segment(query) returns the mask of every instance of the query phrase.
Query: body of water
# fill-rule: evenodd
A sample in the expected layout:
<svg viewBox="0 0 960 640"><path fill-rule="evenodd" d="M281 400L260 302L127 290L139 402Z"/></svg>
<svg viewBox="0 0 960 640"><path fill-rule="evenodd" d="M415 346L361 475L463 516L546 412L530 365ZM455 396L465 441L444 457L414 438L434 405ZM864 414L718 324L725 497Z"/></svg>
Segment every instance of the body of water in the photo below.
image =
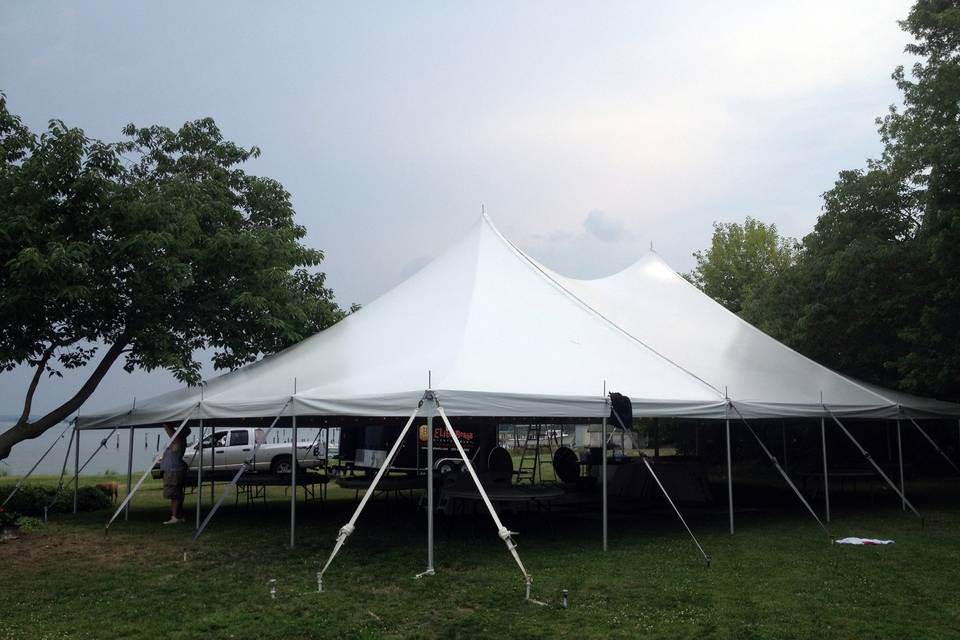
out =
<svg viewBox="0 0 960 640"><path fill-rule="evenodd" d="M67 428L67 424L59 424L36 439L24 441L13 447L11 454L6 460L0 462L0 471L13 476L26 474L50 446L55 445L33 473L41 475L60 475L73 431L69 429L61 439L60 434ZM84 469L82 475L100 475L113 472L125 477L128 460L128 450L131 434L129 428L123 428L108 437L110 430L80 431L79 463L81 467L93 453L98 451ZM138 429L133 432L133 472L142 472L151 466L164 441L161 429ZM269 442L290 442L290 429L278 429L273 430L269 438ZM300 428L298 432L298 441L313 440L319 430ZM67 475L72 476L74 469L74 451L71 447L67 464ZM193 442L199 431L195 428L189 441ZM106 444L100 449L101 442L106 438Z"/></svg>

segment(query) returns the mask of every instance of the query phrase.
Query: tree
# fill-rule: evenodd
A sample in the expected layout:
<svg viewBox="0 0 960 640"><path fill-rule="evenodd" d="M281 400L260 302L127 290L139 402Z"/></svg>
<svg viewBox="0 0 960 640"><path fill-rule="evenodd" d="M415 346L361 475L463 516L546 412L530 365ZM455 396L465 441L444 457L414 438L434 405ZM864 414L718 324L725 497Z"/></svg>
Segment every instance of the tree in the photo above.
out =
<svg viewBox="0 0 960 640"><path fill-rule="evenodd" d="M909 318L919 266L913 256L910 241L916 232L916 222L910 215L912 194L903 192L899 183L881 169L867 172L851 171L842 173L834 188L825 195L824 210L813 232L805 237L794 265L777 277L768 279L752 290L745 301L742 315L745 319L792 347L823 364L858 377L887 385L895 384L894 362L909 350L909 345L899 337L900 329Z"/></svg>
<svg viewBox="0 0 960 640"><path fill-rule="evenodd" d="M83 131L54 120L43 135L35 135L8 109L5 96L0 95L0 315L0 365L5 371L24 364L34 369L18 422L0 436L0 460L8 456L14 443L36 437L74 412L90 395L113 364L121 359L125 370L166 368L186 384L200 383L200 366L193 354L199 349L211 349L214 367L232 369L288 346L344 316L317 267L324 255L299 243L306 230L295 223L289 194L275 180L246 174L239 166L260 153L256 147L246 149L224 140L212 118L188 122L176 131L163 127L124 127L125 140L111 144L88 138ZM31 420L32 401L43 377L89 364L99 357L89 376L72 397L42 417Z"/></svg>
<svg viewBox="0 0 960 640"><path fill-rule="evenodd" d="M891 107L887 115L877 121L883 145L881 158L868 161L866 170L842 171L838 182L824 196L824 210L813 233L806 237L797 264L784 276L757 289L746 306L746 315L772 334L823 362L867 379L917 393L960 399L960 213L960 3L956 0L918 0L901 26L915 38L905 50L921 58L908 74L901 65L892 75L903 96L903 108Z"/></svg>
<svg viewBox="0 0 960 640"><path fill-rule="evenodd" d="M698 265L684 277L735 314L740 312L748 292L767 278L781 274L792 264L796 251L796 242L788 238L781 238L774 223L768 225L748 216L743 225L735 223L714 223L714 231L710 249L693 253Z"/></svg>

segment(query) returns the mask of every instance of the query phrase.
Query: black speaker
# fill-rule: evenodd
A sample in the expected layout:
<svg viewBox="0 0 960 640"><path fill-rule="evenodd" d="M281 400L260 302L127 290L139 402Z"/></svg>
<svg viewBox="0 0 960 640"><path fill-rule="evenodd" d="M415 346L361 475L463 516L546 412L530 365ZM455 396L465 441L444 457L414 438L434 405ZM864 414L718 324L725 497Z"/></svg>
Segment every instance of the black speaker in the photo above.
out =
<svg viewBox="0 0 960 640"><path fill-rule="evenodd" d="M610 420L614 425L629 429L632 424L633 419L632 412L632 403L629 397L612 391L609 395L611 402L611 411Z"/></svg>

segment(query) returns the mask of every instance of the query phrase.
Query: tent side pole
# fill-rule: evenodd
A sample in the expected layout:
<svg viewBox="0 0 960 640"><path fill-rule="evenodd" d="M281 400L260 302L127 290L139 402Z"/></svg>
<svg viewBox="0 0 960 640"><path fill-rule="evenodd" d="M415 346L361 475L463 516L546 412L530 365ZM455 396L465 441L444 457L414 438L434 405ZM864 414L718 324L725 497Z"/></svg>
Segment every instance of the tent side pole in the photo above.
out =
<svg viewBox="0 0 960 640"><path fill-rule="evenodd" d="M821 436L823 467L823 482L826 516L826 522L831 522L831 516L829 490L828 470L827 459L827 446L825 426L825 418L821 417Z"/></svg>
<svg viewBox="0 0 960 640"><path fill-rule="evenodd" d="M330 428L328 424L324 430L324 474L329 477L330 469L330 455L329 451L330 435ZM327 483L321 484L321 488L324 504L326 504L327 492Z"/></svg>
<svg viewBox="0 0 960 640"><path fill-rule="evenodd" d="M421 409L424 399L421 399L401 431L370 485L365 492L348 523L340 529L331 554L317 575L318 592L323 592L323 576L346 541L355 529L357 521L364 507L374 494L381 479L389 468L406 435Z"/></svg>
<svg viewBox="0 0 960 640"><path fill-rule="evenodd" d="M129 430L129 439L127 473L126 491L127 495L130 495L132 487L132 470L133 452L135 431L133 425L130 425ZM124 513L124 519L129 521L129 516L130 504L128 503L125 508Z"/></svg>
<svg viewBox="0 0 960 640"><path fill-rule="evenodd" d="M498 531L498 535L504 543L524 577L526 592L526 601L538 604L544 604L531 599L530 593L532 584L532 577L525 568L516 550L516 543L511 539L515 533L508 530L502 523L479 478L456 433L437 398L434 395L437 410L450 436L488 511Z"/></svg>
<svg viewBox="0 0 960 640"><path fill-rule="evenodd" d="M296 413L292 417L291 459L291 491L290 514L290 549L295 548L296 503L297 495L297 469L298 465L297 442L297 424Z"/></svg>
<svg viewBox="0 0 960 640"><path fill-rule="evenodd" d="M426 464L427 480L427 565L425 573L431 576L434 572L434 475L433 471L434 461L434 448L433 415L427 417L427 460Z"/></svg>
<svg viewBox="0 0 960 640"><path fill-rule="evenodd" d="M727 481L728 479L728 494L729 524L730 534L734 535L735 529L734 522L733 499L732 474L731 434L730 433L729 404L726 410L725 426L726 434Z"/></svg>
<svg viewBox="0 0 960 640"><path fill-rule="evenodd" d="M739 416L741 421L758 443L762 450L790 488L815 520L828 536L832 536L831 532L825 526L809 503L790 478L777 459L770 451L763 441L736 406L733 407Z"/></svg>
<svg viewBox="0 0 960 640"><path fill-rule="evenodd" d="M202 448L204 433L204 422L202 418L199 422L199 434L197 442L197 455L199 455L199 459L197 467L197 476L196 495L197 497L195 530L199 529L201 521L202 495L203 447Z"/></svg>
<svg viewBox="0 0 960 640"><path fill-rule="evenodd" d="M245 460L231 480L224 488L219 498L216 502L212 502L212 507L194 534L193 541L197 540L217 512L229 493L230 489L235 487L241 476L247 471L254 467L256 455L258 450L261 445L267 442L267 438L283 415L288 405L292 404L292 397L280 409L277 415L264 434L262 441L254 443L253 450ZM213 444L213 437L215 433L215 427L211 428L211 445ZM211 452L214 448L211 446Z"/></svg>
<svg viewBox="0 0 960 640"><path fill-rule="evenodd" d="M607 419L604 415L602 422L602 453L601 468L602 490L602 543L603 551L606 552L608 548L608 492L607 469Z"/></svg>
<svg viewBox="0 0 960 640"><path fill-rule="evenodd" d="M901 428L901 421L898 419L896 423L897 427L896 432L897 440L898 463L900 482L900 496L902 500L902 510L906 512L906 502L905 491L904 472L902 451Z"/></svg>
<svg viewBox="0 0 960 640"><path fill-rule="evenodd" d="M74 483L73 512L75 516L78 512L78 503L79 481L79 458L80 436L80 431L77 427L75 430L75 437L76 439L74 455L75 470Z"/></svg>
<svg viewBox="0 0 960 640"><path fill-rule="evenodd" d="M668 493L653 469L645 455L641 455L640 459L646 467L658 486L671 507L680 520L686 530L694 542L708 567L710 566L710 558L705 552Z"/></svg>
<svg viewBox="0 0 960 640"><path fill-rule="evenodd" d="M897 486L882 469L879 465L846 428L838 418L827 410L831 418L856 447L865 458L870 463L887 484L902 500L905 505L921 520L921 524L923 524L923 517L913 506Z"/></svg>
<svg viewBox="0 0 960 640"><path fill-rule="evenodd" d="M785 420L781 420L782 434L783 463L783 466L785 470L788 468L787 448L787 440L786 427Z"/></svg>
<svg viewBox="0 0 960 640"><path fill-rule="evenodd" d="M14 488L6 497L2 503L0 503L0 507L5 506L7 503L20 488L25 481L30 477L35 470L63 437L73 426L68 424L66 428L50 446L27 473L19 479ZM67 455L69 455L70 446L68 445ZM70 443L72 443L73 437L71 433Z"/></svg>
<svg viewBox="0 0 960 640"><path fill-rule="evenodd" d="M105 525L105 530L108 531L110 526L116 519L121 511L123 511L129 503L133 496L151 473L153 465L159 463L163 455L172 442L178 437L191 417L201 405L199 403L193 406L170 438L165 443L163 449L158 452L155 457L153 463L148 465L144 473L119 506Z"/></svg>

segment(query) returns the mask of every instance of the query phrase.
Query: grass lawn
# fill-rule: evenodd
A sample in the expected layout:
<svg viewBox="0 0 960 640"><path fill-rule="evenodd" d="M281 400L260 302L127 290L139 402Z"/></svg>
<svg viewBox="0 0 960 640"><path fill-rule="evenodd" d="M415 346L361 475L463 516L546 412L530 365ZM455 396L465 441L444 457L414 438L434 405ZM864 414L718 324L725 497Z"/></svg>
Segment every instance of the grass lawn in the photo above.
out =
<svg viewBox="0 0 960 640"><path fill-rule="evenodd" d="M327 593L317 594L315 574L354 505L352 492L331 489L327 505L299 503L297 549L288 550L289 516L281 489L273 489L268 507L235 508L230 500L198 543L191 542L192 525L160 526L166 515L158 481L149 481L135 499L129 523L120 518L105 536L106 512L54 516L46 527L0 546L0 639L29 638L452 638L816 638L960 638L960 490L955 480L916 496L927 526L902 512L890 493L837 496L833 537L852 535L891 538L897 543L886 547L833 546L790 495L776 490L754 495L738 488L745 507L758 499L773 507L739 512L737 535L729 536L724 509L688 510L690 523L713 560L710 569L699 562L695 548L669 512L657 509L611 515L609 553L600 553L599 514L545 517L504 514L505 525L518 530L519 554L534 577L534 597L551 603L550 608L524 604L522 578L487 519L462 519L451 527L437 526L436 576L414 581L425 564L425 517L411 505L373 501L326 577ZM570 609L558 608L562 588L570 591ZM276 600L269 593L269 580L276 579ZM104 479L87 477L83 485Z"/></svg>

